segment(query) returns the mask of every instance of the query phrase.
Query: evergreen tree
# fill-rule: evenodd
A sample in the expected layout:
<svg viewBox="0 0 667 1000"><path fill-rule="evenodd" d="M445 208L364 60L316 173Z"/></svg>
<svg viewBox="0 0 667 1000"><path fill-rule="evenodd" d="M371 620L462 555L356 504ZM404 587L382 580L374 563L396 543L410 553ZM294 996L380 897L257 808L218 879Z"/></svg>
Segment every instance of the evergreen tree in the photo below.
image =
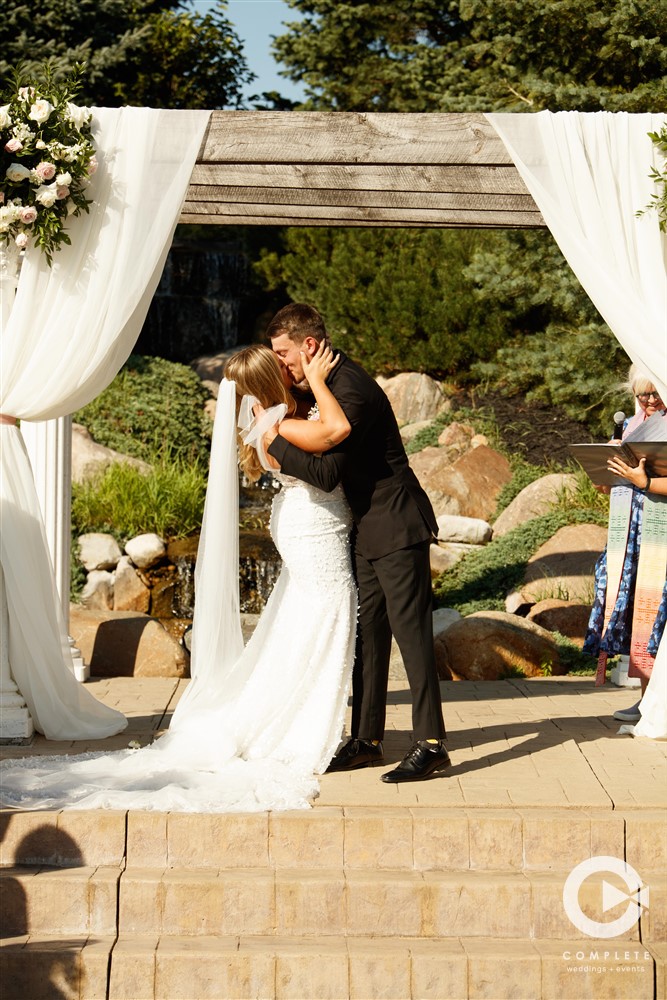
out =
<svg viewBox="0 0 667 1000"><path fill-rule="evenodd" d="M81 100L85 103L111 107L126 104L176 108L215 108L240 106L242 84L253 79L242 53L242 45L226 15L227 2L219 0L212 12L201 16L182 9L182 0L42 0L37 4L23 0L5 0L0 25L0 77L12 66L22 62L27 72L39 76L39 68L49 59L56 79L66 78L75 63L84 63Z"/></svg>

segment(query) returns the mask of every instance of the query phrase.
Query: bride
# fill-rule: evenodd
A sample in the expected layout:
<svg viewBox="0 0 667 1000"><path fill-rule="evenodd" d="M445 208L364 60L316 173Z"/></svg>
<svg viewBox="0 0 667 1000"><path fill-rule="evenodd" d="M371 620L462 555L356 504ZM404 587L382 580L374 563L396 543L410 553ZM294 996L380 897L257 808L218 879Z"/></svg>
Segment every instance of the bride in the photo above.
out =
<svg viewBox="0 0 667 1000"><path fill-rule="evenodd" d="M0 772L1 804L22 808L123 808L202 812L260 811L308 807L318 791L316 774L324 772L341 739L354 651L357 602L349 545L351 514L340 488L329 494L283 475L263 447L263 434L278 421L283 437L305 450L319 454L348 436L351 426L324 381L338 360L323 346L309 364L304 357L304 369L316 402L306 420L298 418L288 375L269 348L252 345L229 359L218 397L208 489L196 569L196 605L192 637L192 681L177 706L169 731L149 746L136 750L5 761ZM283 487L273 500L270 530L283 561L282 571L251 639L243 649L238 602L238 483L235 423L239 425L241 467L249 478L257 479L263 470L270 470Z"/></svg>

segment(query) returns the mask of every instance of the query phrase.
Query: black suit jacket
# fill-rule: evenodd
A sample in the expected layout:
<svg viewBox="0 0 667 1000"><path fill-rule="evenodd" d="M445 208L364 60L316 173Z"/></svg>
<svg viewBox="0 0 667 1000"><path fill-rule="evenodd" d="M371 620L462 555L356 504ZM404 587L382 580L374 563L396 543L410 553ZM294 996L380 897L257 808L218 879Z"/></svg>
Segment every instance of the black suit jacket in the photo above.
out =
<svg viewBox="0 0 667 1000"><path fill-rule="evenodd" d="M343 443L320 456L306 453L278 435L267 450L280 464L282 472L329 492L341 483L353 513L357 534L355 544L358 552L368 559L375 559L394 551L430 539L438 530L431 503L409 465L395 417L385 393L365 371L339 351L340 360L327 379L327 385L342 407L352 427L351 433Z"/></svg>

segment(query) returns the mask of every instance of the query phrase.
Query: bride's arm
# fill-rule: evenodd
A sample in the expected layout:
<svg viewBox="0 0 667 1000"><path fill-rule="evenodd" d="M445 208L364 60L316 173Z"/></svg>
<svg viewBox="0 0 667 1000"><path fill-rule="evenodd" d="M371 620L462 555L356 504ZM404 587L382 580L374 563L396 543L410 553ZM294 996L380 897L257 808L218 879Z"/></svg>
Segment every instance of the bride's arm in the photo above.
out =
<svg viewBox="0 0 667 1000"><path fill-rule="evenodd" d="M307 452L318 453L326 451L345 440L351 432L351 426L340 405L325 383L325 379L338 361L338 357L334 358L331 349L322 345L310 361L302 354L303 369L318 406L319 420L306 421L297 419L284 419L279 428L279 434L292 444Z"/></svg>

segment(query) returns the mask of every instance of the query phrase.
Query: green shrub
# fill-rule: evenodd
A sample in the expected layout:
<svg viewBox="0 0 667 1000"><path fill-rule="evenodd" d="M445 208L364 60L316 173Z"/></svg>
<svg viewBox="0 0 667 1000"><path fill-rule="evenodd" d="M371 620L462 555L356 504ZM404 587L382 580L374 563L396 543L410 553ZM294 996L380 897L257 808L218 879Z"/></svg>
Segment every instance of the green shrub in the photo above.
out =
<svg viewBox="0 0 667 1000"><path fill-rule="evenodd" d="M97 442L121 452L148 461L157 453L165 451L191 461L207 463L210 440L210 421L204 416L203 407L209 395L194 371L188 367L161 358L132 355L112 383L93 401L74 414L74 419L85 426Z"/></svg>
<svg viewBox="0 0 667 1000"><path fill-rule="evenodd" d="M164 538L180 538L200 529L207 481L206 471L201 464L189 464L182 459L163 457L158 459L147 475L126 464L116 463L108 467L103 474L82 484L73 484L72 507L72 530L77 534L96 531L111 533L121 541L143 532L154 532Z"/></svg>

